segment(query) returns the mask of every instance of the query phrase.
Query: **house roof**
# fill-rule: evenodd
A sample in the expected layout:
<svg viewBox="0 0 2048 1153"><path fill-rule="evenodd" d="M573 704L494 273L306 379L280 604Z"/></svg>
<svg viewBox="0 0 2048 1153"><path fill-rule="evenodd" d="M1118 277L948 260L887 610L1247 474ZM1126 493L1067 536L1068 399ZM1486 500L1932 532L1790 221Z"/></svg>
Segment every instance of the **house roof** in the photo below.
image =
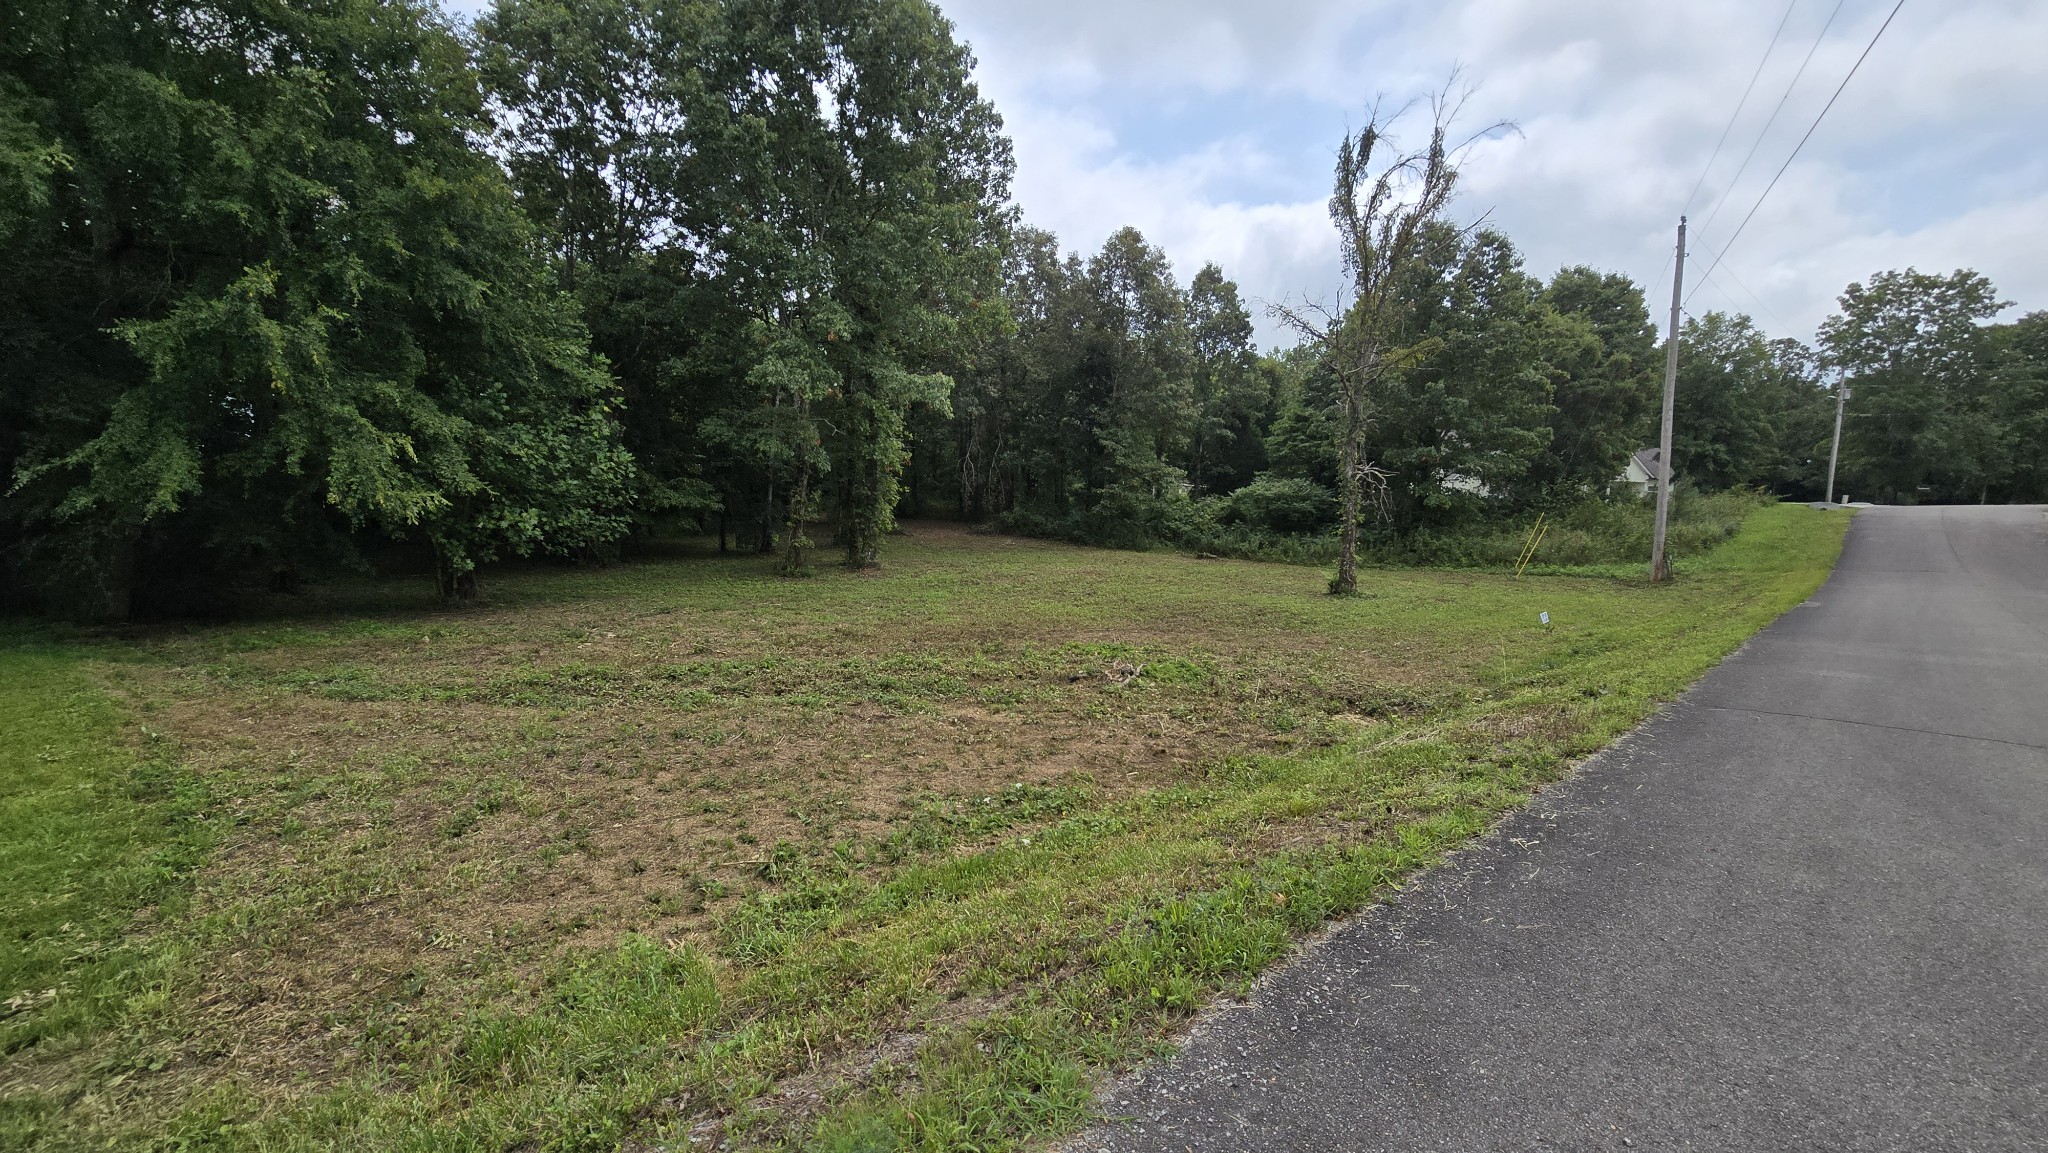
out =
<svg viewBox="0 0 2048 1153"><path fill-rule="evenodd" d="M1653 478L1660 475L1658 465L1660 449L1656 447L1647 447L1636 451L1633 455L1634 462L1647 474Z"/></svg>

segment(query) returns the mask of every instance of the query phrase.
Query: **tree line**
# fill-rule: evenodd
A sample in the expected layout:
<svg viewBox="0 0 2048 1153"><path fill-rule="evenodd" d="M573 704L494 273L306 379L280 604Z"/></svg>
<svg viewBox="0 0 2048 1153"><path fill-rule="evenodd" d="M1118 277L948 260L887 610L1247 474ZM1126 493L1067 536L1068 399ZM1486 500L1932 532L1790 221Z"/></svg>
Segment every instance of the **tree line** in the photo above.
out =
<svg viewBox="0 0 2048 1153"><path fill-rule="evenodd" d="M874 565L897 515L941 512L1101 544L1193 543L1217 537L1443 531L1602 495L1647 432L1660 354L1642 291L1624 277L1580 267L1534 277L1506 236L1423 213L1383 286L1389 366L1347 437L1344 364L1328 341L1260 353L1248 301L1214 264L1181 283L1164 252L1127 228L1085 258L1022 222L1010 200L1011 148L951 26L927 0L503 0L470 27L419 0L17 1L0 11L0 541L9 602L96 616L206 608L249 588L290 588L304 572L418 560L451 596L473 593L477 566L512 555L601 560L643 537L698 531L805 572L827 538L850 565ZM1712 313L1688 322L1682 343L1677 471L1691 484L1817 496L1838 377L1856 389L1844 442L1844 486L1881 499L2039 499L2043 497L2043 318L1987 326L2003 306L1983 277L1906 271L1851 287L1817 347L1767 339L1744 317ZM1374 469L1371 508L1344 497L1361 461ZM1356 309L1329 316L1331 333L1363 332Z"/></svg>

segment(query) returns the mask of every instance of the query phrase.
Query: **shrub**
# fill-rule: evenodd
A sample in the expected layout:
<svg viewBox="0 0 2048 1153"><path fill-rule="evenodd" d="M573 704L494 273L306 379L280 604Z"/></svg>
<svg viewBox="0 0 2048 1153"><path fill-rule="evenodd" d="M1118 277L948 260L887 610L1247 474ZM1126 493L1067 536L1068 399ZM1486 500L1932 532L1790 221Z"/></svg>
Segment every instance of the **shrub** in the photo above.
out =
<svg viewBox="0 0 2048 1153"><path fill-rule="evenodd" d="M1262 477L1230 494L1194 501L1178 493L1162 496L1113 490L1091 508L1060 515L1017 509L998 519L1004 531L1116 548L1172 547L1233 558L1313 565L1335 563L1340 547L1335 525L1338 514L1335 493L1314 481ZM1592 498L1545 512L1547 528L1531 563L1539 567L1577 567L1647 563L1653 532L1654 505L1643 500ZM1461 568L1512 568L1529 542L1535 512L1512 519L1486 519L1451 528L1425 528L1402 536L1381 523L1363 525L1359 559L1367 564ZM1755 489L1701 493L1682 483L1676 488L1667 541L1673 557L1703 554L1733 536L1750 512L1775 499Z"/></svg>
<svg viewBox="0 0 2048 1153"><path fill-rule="evenodd" d="M1217 518L1223 524L1243 525L1280 534L1303 534L1326 528L1336 523L1340 512L1336 493L1324 485L1308 479L1261 476L1226 497Z"/></svg>

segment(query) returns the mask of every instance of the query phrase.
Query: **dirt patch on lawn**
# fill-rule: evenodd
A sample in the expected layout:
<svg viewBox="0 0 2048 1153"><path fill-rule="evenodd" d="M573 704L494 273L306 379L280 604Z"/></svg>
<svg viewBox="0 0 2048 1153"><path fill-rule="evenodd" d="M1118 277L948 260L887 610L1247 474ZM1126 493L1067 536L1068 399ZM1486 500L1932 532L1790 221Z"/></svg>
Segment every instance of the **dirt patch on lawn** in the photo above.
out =
<svg viewBox="0 0 2048 1153"><path fill-rule="evenodd" d="M660 612L598 627L575 607L467 618L446 634L267 648L125 669L119 688L233 810L233 828L200 889L200 914L221 925L222 954L197 997L200 1045L257 1079L316 1081L346 1066L364 1031L416 1013L448 1013L483 988L517 996L572 949L609 946L629 931L718 949L721 914L772 883L777 860L813 860L856 871L890 865L908 833L946 835L958 850L1056 818L1058 803L989 831L973 817L976 802L1021 787L1098 800L1190 780L1231 757L1282 751L1353 732L1358 702L1388 695L1369 662L1350 661L1335 675L1296 646L1222 645L1193 618L1105 639L1068 627L1034 633L1003 622L810 619L764 628L723 613Z"/></svg>

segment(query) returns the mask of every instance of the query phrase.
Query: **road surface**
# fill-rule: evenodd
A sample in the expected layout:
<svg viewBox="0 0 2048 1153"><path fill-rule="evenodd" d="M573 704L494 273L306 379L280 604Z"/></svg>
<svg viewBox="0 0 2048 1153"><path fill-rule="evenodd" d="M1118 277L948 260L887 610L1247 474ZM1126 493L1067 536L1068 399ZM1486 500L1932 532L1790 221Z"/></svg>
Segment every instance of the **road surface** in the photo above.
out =
<svg viewBox="0 0 2048 1153"><path fill-rule="evenodd" d="M1859 513L1831 581L1643 728L1393 905L1341 928L1262 985L1248 1004L1210 1017L1176 1059L1110 1094L1110 1122L1068 1146L1074 1151L1657 1150L2048 1150L2048 519L2039 507L1874 508Z"/></svg>

